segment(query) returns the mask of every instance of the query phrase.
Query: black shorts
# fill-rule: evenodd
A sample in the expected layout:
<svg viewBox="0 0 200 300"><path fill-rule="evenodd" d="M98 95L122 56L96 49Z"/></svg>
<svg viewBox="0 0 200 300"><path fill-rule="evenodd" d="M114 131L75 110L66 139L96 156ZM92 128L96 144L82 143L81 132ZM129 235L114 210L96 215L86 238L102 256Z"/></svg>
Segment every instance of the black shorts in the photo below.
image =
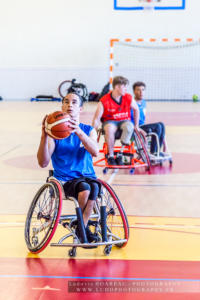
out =
<svg viewBox="0 0 200 300"><path fill-rule="evenodd" d="M100 195L101 191L101 184L98 180L91 178L86 177L82 177L80 178L76 178L72 180L68 181L63 184L63 188L65 193L66 198L68 196L75 197L77 200L78 196L78 193L83 191L85 190L89 190L90 192L89 199L94 200L96 200L96 197Z"/></svg>

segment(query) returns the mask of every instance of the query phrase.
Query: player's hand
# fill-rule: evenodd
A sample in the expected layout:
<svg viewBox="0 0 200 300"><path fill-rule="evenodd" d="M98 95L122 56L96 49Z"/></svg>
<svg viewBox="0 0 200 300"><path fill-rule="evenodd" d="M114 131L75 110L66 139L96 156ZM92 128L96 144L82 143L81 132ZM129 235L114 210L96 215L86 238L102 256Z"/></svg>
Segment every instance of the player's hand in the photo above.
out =
<svg viewBox="0 0 200 300"><path fill-rule="evenodd" d="M146 132L144 130L137 126L137 127L134 128L141 134L144 139L145 144L147 144Z"/></svg>
<svg viewBox="0 0 200 300"><path fill-rule="evenodd" d="M43 117L42 126L42 137L46 137L47 135L46 131L45 130L45 121L48 116L49 115L45 115L44 119Z"/></svg>
<svg viewBox="0 0 200 300"><path fill-rule="evenodd" d="M139 128L139 131L142 136L143 136L145 144L147 144L147 136L146 138L147 134L146 133L143 129Z"/></svg>
<svg viewBox="0 0 200 300"><path fill-rule="evenodd" d="M70 122L70 127L73 129L72 132L75 132L77 135L81 129L80 130L79 123L79 117L71 117Z"/></svg>

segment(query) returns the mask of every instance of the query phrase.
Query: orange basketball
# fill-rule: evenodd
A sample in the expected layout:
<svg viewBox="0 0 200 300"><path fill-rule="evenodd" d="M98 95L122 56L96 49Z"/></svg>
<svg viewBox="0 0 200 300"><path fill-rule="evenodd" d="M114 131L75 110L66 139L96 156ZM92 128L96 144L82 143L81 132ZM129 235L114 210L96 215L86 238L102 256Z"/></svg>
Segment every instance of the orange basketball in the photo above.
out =
<svg viewBox="0 0 200 300"><path fill-rule="evenodd" d="M70 116L66 113L61 111L57 111L48 115L45 121L45 130L47 134L55 139L63 139L69 136L71 133L73 129L70 126Z"/></svg>

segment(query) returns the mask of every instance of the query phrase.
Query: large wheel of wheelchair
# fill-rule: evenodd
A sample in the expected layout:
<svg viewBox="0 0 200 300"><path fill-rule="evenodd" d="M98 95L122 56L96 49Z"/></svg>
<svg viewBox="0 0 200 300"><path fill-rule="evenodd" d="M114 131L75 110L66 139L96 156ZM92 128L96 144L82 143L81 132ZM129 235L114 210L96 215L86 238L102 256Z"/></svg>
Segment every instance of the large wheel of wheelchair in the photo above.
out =
<svg viewBox="0 0 200 300"><path fill-rule="evenodd" d="M28 249L33 253L38 253L45 249L51 240L54 234L58 224L61 212L62 204L62 193L60 185L56 181L52 181L48 182L41 187L36 194L32 202L28 212L25 224L25 239Z"/></svg>
<svg viewBox="0 0 200 300"><path fill-rule="evenodd" d="M76 79L71 79L73 80L66 80L60 83L59 88L58 86L58 91L59 95L63 98L67 95L69 91L73 91L77 93L82 97L84 101L88 101L88 98L89 96L87 88L85 84L79 83L76 82Z"/></svg>
<svg viewBox="0 0 200 300"><path fill-rule="evenodd" d="M146 147L145 144L143 136L141 135L139 131L135 130L134 133L134 139L136 147L136 151L139 159L143 159L142 160L146 165L147 163L147 169L150 170L151 164L149 155Z"/></svg>
<svg viewBox="0 0 200 300"><path fill-rule="evenodd" d="M126 214L125 213L124 209L118 197L112 188L109 184L103 181L99 180L101 182L102 186L102 192L103 202L104 202L106 206L107 224L107 229L108 233L112 233L112 235L116 237L116 240L123 239L121 240L126 239L127 241L122 243L116 244L117 247L123 247L127 244L128 240L129 236L129 226ZM100 206L100 202L98 205Z"/></svg>
<svg viewBox="0 0 200 300"><path fill-rule="evenodd" d="M61 82L58 88L58 92L61 97L63 98L68 94L68 90L71 86L72 84L72 80L66 80L62 82Z"/></svg>

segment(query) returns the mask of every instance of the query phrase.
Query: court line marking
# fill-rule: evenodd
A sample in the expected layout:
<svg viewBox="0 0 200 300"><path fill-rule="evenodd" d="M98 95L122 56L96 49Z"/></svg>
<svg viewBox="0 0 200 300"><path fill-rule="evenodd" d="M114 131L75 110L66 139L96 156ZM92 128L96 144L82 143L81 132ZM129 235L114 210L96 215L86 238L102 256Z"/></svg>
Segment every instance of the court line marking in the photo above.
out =
<svg viewBox="0 0 200 300"><path fill-rule="evenodd" d="M171 228L171 231L170 229L158 228L148 227L150 228L145 227L147 228L143 227L138 227L132 226L131 228L139 229L144 230L160 231L164 232L177 233L187 234L194 235L200 235L200 232L192 232L180 230L176 230ZM130 229L130 226L129 227Z"/></svg>
<svg viewBox="0 0 200 300"><path fill-rule="evenodd" d="M141 187L177 187L183 187L187 188L189 187L193 188L200 187L200 184L122 184L114 183L112 184L112 182L118 171L120 169L114 169L117 170L117 171L113 172L107 182L110 184L111 184L114 186L124 186ZM46 182L42 181L23 181L21 182L17 181L13 181L11 182L0 182L0 185L9 185L14 184L18 185L25 184L43 184Z"/></svg>
<svg viewBox="0 0 200 300"><path fill-rule="evenodd" d="M5 152L1 154L0 153L0 157L1 157L15 150L20 147L21 147L21 144L18 145L13 148L12 148L6 152Z"/></svg>
<svg viewBox="0 0 200 300"><path fill-rule="evenodd" d="M113 180L117 173L118 173L119 169L114 169L114 170L111 175L107 182L109 185L111 184Z"/></svg>
<svg viewBox="0 0 200 300"><path fill-rule="evenodd" d="M200 279L190 279L184 278L186 279L178 278L138 278L132 277L134 278L118 277L94 277L86 276L88 277L76 276L65 276L47 275L10 275L6 274L4 275L0 275L0 278L40 278L59 279L82 279L89 280L87 279L100 280L122 280L131 281L129 280L136 281L169 281L192 282L200 282Z"/></svg>
<svg viewBox="0 0 200 300"><path fill-rule="evenodd" d="M165 224L159 225L151 223L147 224L134 223L129 225L129 228L147 229L167 229L165 228L172 229L176 228L179 229L200 229L200 224L193 225L179 224ZM25 221L23 222L0 222L0 227L24 227Z"/></svg>
<svg viewBox="0 0 200 300"><path fill-rule="evenodd" d="M127 186L142 187L182 187L180 188L185 187L200 187L200 184L122 184L114 183L113 186Z"/></svg>
<svg viewBox="0 0 200 300"><path fill-rule="evenodd" d="M20 182L18 181L14 181L12 182L0 182L0 184L43 184L46 182L44 181L24 181Z"/></svg>
<svg viewBox="0 0 200 300"><path fill-rule="evenodd" d="M52 288L51 287L47 285L48 286L42 287L44 288L40 287L37 288L35 287L36 288L32 287L32 290L42 290L55 291L59 291L62 289Z"/></svg>

